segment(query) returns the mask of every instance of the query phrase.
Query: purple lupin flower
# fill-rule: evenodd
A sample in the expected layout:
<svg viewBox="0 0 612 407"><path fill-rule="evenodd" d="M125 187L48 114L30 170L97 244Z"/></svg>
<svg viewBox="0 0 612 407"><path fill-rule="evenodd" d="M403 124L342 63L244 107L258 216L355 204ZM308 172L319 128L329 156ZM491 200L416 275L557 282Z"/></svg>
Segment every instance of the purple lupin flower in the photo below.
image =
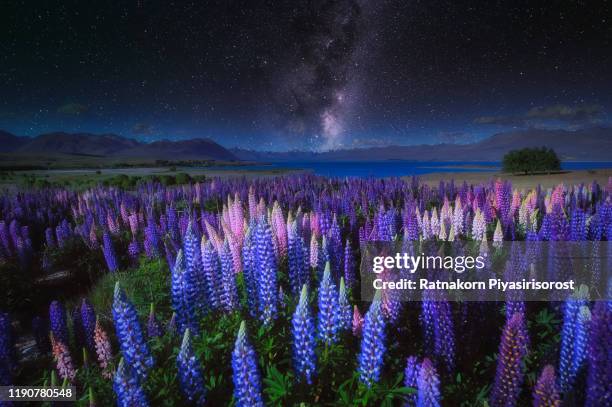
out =
<svg viewBox="0 0 612 407"><path fill-rule="evenodd" d="M264 407L261 391L261 380L256 355L254 350L249 342L246 331L246 323L242 321L236 340L234 349L232 355L232 364L235 402L238 407Z"/></svg>
<svg viewBox="0 0 612 407"><path fill-rule="evenodd" d="M598 301L593 310L591 324L591 333L589 337L588 348L588 357L589 363L587 377L586 399L585 406L590 407L595 407L609 405L612 399L612 384L610 380L612 376L612 359L610 356L610 345L612 342L612 312L609 301Z"/></svg>
<svg viewBox="0 0 612 407"><path fill-rule="evenodd" d="M203 373L198 360L191 346L191 338L189 329L186 329L183 338L182 344L176 361L177 365L179 382L183 393L190 402L198 406L204 405L206 391L204 381Z"/></svg>
<svg viewBox="0 0 612 407"><path fill-rule="evenodd" d="M406 361L406 366L404 372L404 386L412 388L416 390L418 385L418 379L420 367L418 360L416 356L409 356ZM405 407L415 407L417 400L417 394L416 392L406 396L406 402Z"/></svg>
<svg viewBox="0 0 612 407"><path fill-rule="evenodd" d="M115 250L110 236L106 231L103 235L103 252L109 271L115 272L119 269Z"/></svg>
<svg viewBox="0 0 612 407"><path fill-rule="evenodd" d="M546 365L537 381L533 394L533 407L561 407L561 400L557 386L556 381L554 367L550 365Z"/></svg>
<svg viewBox="0 0 612 407"><path fill-rule="evenodd" d="M159 337L163 335L162 329L157 318L155 314L154 308L154 304L151 302L150 310L147 322L147 334L148 338Z"/></svg>
<svg viewBox="0 0 612 407"><path fill-rule="evenodd" d="M50 305L49 313L50 325L50 329L56 340L60 341L65 344L69 344L69 338L66 319L66 313L64 308L62 304L58 301L53 301Z"/></svg>
<svg viewBox="0 0 612 407"><path fill-rule="evenodd" d="M417 398L416 407L440 407L440 380L433 364L429 358L425 358L419 367L419 371L417 379Z"/></svg>
<svg viewBox="0 0 612 407"><path fill-rule="evenodd" d="M277 295L278 286L276 273L277 273L276 259L272 235L269 227L263 217L257 224L255 228L254 238L255 248L255 273L258 283L258 303L260 311L260 318L265 324L269 324L276 317L278 300Z"/></svg>
<svg viewBox="0 0 612 407"><path fill-rule="evenodd" d="M131 260L135 263L138 259L140 250L139 249L139 245L137 240L135 239L134 239L129 243L128 248L128 254Z"/></svg>
<svg viewBox="0 0 612 407"><path fill-rule="evenodd" d="M366 315L363 330L363 336L358 357L358 372L360 377L360 381L368 387L379 381L385 350L385 324L381 308L381 292L377 291L368 311Z"/></svg>
<svg viewBox="0 0 612 407"><path fill-rule="evenodd" d="M316 371L315 362L316 364L315 348L314 325L308 304L308 294L307 285L304 284L301 291L299 302L292 319L293 349L293 353L294 367L300 379L305 377L307 384L312 384L312 377Z"/></svg>
<svg viewBox="0 0 612 407"><path fill-rule="evenodd" d="M355 285L355 264L353 254L349 240L347 239L345 246L344 259L344 276L346 284L349 288L353 288Z"/></svg>
<svg viewBox="0 0 612 407"><path fill-rule="evenodd" d="M95 311L91 303L84 297L81 302L80 311L80 318L83 331L84 341L87 348L91 353L95 352L95 340L94 340L96 320L97 320L96 316Z"/></svg>
<svg viewBox="0 0 612 407"><path fill-rule="evenodd" d="M123 291L120 286L118 281L115 286L112 310L116 333L120 346L122 354L128 364L136 376L140 380L146 378L148 371L153 366L154 362L147 344L145 340L136 310Z"/></svg>
<svg viewBox="0 0 612 407"><path fill-rule="evenodd" d="M339 325L340 329L346 330L350 330L352 325L352 307L349 301L343 277L340 278L339 296L338 304L339 308Z"/></svg>
<svg viewBox="0 0 612 407"><path fill-rule="evenodd" d="M495 379L490 398L490 402L492 406L504 406L508 407L515 406L517 401L523 379L522 364L525 357L528 351L528 337L523 313L515 313L506 323L502 336Z"/></svg>
<svg viewBox="0 0 612 407"><path fill-rule="evenodd" d="M317 338L322 341L326 346L336 342L338 330L340 326L338 296L335 285L331 279L331 272L330 263L327 262L318 292Z"/></svg>
<svg viewBox="0 0 612 407"><path fill-rule="evenodd" d="M113 380L113 389L117 398L117 403L119 407L132 407L136 406L141 407L145 407L149 405L145 394L140 384L140 380L133 369L127 366L123 358L121 358Z"/></svg>

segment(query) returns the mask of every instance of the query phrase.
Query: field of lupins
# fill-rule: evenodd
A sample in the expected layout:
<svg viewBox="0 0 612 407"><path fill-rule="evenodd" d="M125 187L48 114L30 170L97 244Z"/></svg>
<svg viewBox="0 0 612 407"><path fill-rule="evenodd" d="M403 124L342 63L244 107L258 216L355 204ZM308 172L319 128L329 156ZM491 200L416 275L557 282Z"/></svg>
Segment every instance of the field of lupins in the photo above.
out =
<svg viewBox="0 0 612 407"><path fill-rule="evenodd" d="M70 189L5 190L0 198L0 385L76 386L80 405L144 406L149 405L307 405L510 406L612 406L612 302L586 300L580 291L564 302L471 302L431 301L396 303L378 292L372 302L361 302L359 273L360 249L365 241L424 240L475 240L493 243L504 240L603 241L612 240L612 179L605 185L559 186L551 190L513 190L509 183L498 181L473 186L442 181L438 187L397 179L332 179L304 175L261 179L216 179L196 184L168 187L151 183L130 191L105 186L78 192ZM601 264L607 276L609 262Z"/></svg>

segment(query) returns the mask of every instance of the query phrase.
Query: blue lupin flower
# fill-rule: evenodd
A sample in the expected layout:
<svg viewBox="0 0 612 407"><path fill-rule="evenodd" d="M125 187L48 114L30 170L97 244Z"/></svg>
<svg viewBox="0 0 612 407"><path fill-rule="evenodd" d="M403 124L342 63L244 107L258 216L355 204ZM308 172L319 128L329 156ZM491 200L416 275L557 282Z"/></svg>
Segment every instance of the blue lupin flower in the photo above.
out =
<svg viewBox="0 0 612 407"><path fill-rule="evenodd" d="M109 271L115 272L119 269L116 255L112 240L108 232L103 233L103 252Z"/></svg>
<svg viewBox="0 0 612 407"><path fill-rule="evenodd" d="M51 331L54 337L57 340L68 346L69 342L69 338L66 319L66 313L64 308L62 304L58 301L53 301L50 305L49 313L50 325Z"/></svg>
<svg viewBox="0 0 612 407"><path fill-rule="evenodd" d="M576 341L576 334L586 335L586 332L579 332L587 327L582 325L580 331L577 327L578 316L582 307L586 306L585 293L585 288L581 287L577 293L565 301L563 311L563 325L561 331L561 347L559 361L559 371L558 382L560 390L565 393L570 390L573 385L578 371L573 368L575 364L579 368L580 363L584 360L584 355L576 355L576 343L582 344L582 339Z"/></svg>
<svg viewBox="0 0 612 407"><path fill-rule="evenodd" d="M260 311L260 318L265 324L269 324L276 317L278 300L277 269L276 260L272 236L270 229L264 217L256 224L255 235L255 249L256 253L255 260L255 273L258 283L258 303Z"/></svg>
<svg viewBox="0 0 612 407"><path fill-rule="evenodd" d="M117 403L119 407L132 407L136 406L141 407L145 407L149 405L145 394L138 379L130 368L126 367L124 359L122 358L119 363L118 367L113 380L113 388L117 398Z"/></svg>
<svg viewBox="0 0 612 407"><path fill-rule="evenodd" d="M297 294L301 286L308 284L309 270L309 259L308 259L306 246L303 239L299 234L297 230L297 221L294 220L291 225L288 236L288 254L289 278L292 290L294 294Z"/></svg>
<svg viewBox="0 0 612 407"><path fill-rule="evenodd" d="M213 246L211 241L205 241L203 237L201 246L202 262L203 273L206 284L206 290L209 304L214 309L219 309L221 306L221 267L218 255Z"/></svg>
<svg viewBox="0 0 612 407"><path fill-rule="evenodd" d="M154 305L155 304L151 303L150 310L147 322L147 334L148 338L161 337L163 333L161 326L155 314Z"/></svg>
<svg viewBox="0 0 612 407"><path fill-rule="evenodd" d="M420 366L417 382L417 398L416 407L440 407L440 389L439 391L440 382L435 368L430 359L425 358Z"/></svg>
<svg viewBox="0 0 612 407"><path fill-rule="evenodd" d="M191 338L189 329L186 329L184 334L182 344L177 359L178 378L183 392L189 401L199 406L204 405L206 392L203 375L199 362L191 346Z"/></svg>
<svg viewBox="0 0 612 407"><path fill-rule="evenodd" d="M94 309L91 303L85 298L83 298L80 308L80 318L83 331L84 341L86 345L88 350L93 354L95 353L95 345L94 334L96 322L96 314Z"/></svg>
<svg viewBox="0 0 612 407"><path fill-rule="evenodd" d="M231 312L238 307L238 294L237 292L235 276L233 260L228 241L226 239L220 250L219 256L221 265L221 304L223 309L227 312Z"/></svg>
<svg viewBox="0 0 612 407"><path fill-rule="evenodd" d="M315 372L315 362L316 360L315 349L314 324L308 304L308 292L307 285L303 284L299 302L292 319L293 347L293 356L295 369L300 378L305 378L308 384L312 384L312 377Z"/></svg>
<svg viewBox="0 0 612 407"><path fill-rule="evenodd" d="M189 222L185 235L183 244L185 267L185 287L187 300L193 313L191 316L193 321L197 320L200 315L206 310L206 283L200 255L199 244L199 240L195 233L191 222ZM193 324L189 324L195 334L197 326Z"/></svg>
<svg viewBox="0 0 612 407"><path fill-rule="evenodd" d="M406 366L404 372L404 386L416 389L418 384L418 379L420 367L418 360L416 356L409 356L406 361ZM417 400L417 394L413 393L406 396L407 405L406 403L404 407L415 407Z"/></svg>
<svg viewBox="0 0 612 407"><path fill-rule="evenodd" d="M373 301L365 317L363 332L363 337L358 358L358 372L360 377L360 381L370 388L373 384L379 381L385 350L385 324L381 308L381 292L377 291Z"/></svg>
<svg viewBox="0 0 612 407"><path fill-rule="evenodd" d="M587 305L580 307L576 320L576 324L574 336L574 351L572 363L572 372L577 376L585 361L587 356L587 349L589 332L589 328L591 320L591 313Z"/></svg>
<svg viewBox="0 0 612 407"><path fill-rule="evenodd" d="M338 298L335 285L331 279L331 270L330 263L326 262L325 268L318 292L317 338L327 345L336 342L338 330L340 326L340 320Z"/></svg>
<svg viewBox="0 0 612 407"><path fill-rule="evenodd" d="M339 325L340 329L345 330L351 329L352 325L353 309L349 301L348 296L346 290L344 277L341 277L340 282L338 307L339 305Z"/></svg>
<svg viewBox="0 0 612 407"><path fill-rule="evenodd" d="M149 369L153 366L154 362L147 344L145 340L136 310L123 291L120 286L118 281L115 286L112 310L117 339L118 339L123 357L134 372L138 380L144 379L147 375Z"/></svg>
<svg viewBox="0 0 612 407"><path fill-rule="evenodd" d="M242 253L243 273L246 289L246 297L249 313L253 317L255 317L258 309L257 303L258 289L257 280L255 276L255 246L253 243L253 234L252 232L253 228L249 227L246 232L243 244Z"/></svg>
<svg viewBox="0 0 612 407"><path fill-rule="evenodd" d="M264 406L261 391L261 380L255 352L248 340L246 333L246 323L242 321L236 340L232 356L233 381L234 385L234 396L238 407L254 407Z"/></svg>
<svg viewBox="0 0 612 407"><path fill-rule="evenodd" d="M187 301L185 285L185 270L182 250L179 250L176 257L174 266L171 271L171 300L172 308L176 315L176 321L179 331L182 332L186 329L190 321L190 311L191 305Z"/></svg>

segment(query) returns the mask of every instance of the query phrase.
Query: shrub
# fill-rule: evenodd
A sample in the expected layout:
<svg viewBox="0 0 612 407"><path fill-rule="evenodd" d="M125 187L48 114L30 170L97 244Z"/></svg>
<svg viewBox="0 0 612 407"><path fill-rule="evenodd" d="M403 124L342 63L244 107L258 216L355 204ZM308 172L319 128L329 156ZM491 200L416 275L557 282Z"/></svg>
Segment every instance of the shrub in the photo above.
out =
<svg viewBox="0 0 612 407"><path fill-rule="evenodd" d="M520 150L515 150L511 151L504 156L502 166L504 172L516 173L533 174L539 172L544 172L548 173L552 171L559 171L561 168L560 161L556 153L550 148L543 147L541 148L524 148Z"/></svg>

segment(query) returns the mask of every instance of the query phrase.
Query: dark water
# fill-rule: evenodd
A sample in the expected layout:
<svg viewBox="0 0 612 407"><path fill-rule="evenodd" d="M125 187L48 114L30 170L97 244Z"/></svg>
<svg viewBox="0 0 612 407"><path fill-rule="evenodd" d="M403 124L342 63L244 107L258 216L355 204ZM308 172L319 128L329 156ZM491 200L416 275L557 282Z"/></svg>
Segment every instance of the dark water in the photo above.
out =
<svg viewBox="0 0 612 407"><path fill-rule="evenodd" d="M500 170L501 162L483 161L475 162L459 161L429 162L417 161L387 160L385 161L352 161L330 162L308 162L304 161L284 162L276 162L264 165L208 167L217 170L248 170L255 171L281 169L302 169L310 171L317 175L332 177L390 177L412 175L419 175L436 172L495 172ZM562 168L568 170L612 168L612 162L563 162Z"/></svg>

